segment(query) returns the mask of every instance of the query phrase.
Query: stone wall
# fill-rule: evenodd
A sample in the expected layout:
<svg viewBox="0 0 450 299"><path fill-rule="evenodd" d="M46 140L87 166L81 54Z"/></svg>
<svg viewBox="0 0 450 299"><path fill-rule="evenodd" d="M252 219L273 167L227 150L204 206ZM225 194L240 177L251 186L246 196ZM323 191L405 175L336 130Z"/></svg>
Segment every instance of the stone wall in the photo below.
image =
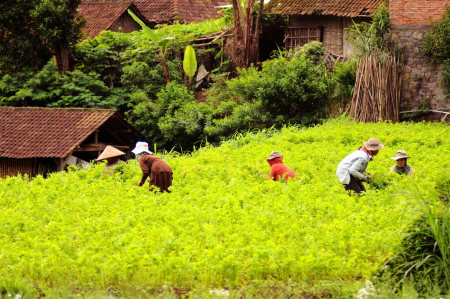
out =
<svg viewBox="0 0 450 299"><path fill-rule="evenodd" d="M390 19L391 39L396 47L404 50L404 55L406 59L403 75L401 111L411 110L427 106L432 109L446 108L450 101L446 98L441 85L441 77L442 61L437 61L433 64L425 57L420 53L419 46L420 41L424 34L430 30L433 23L440 19L445 12L450 0L389 0ZM433 115L433 117L438 118L443 115Z"/></svg>
<svg viewBox="0 0 450 299"><path fill-rule="evenodd" d="M440 81L442 64L438 61L433 64L419 52L419 43L424 34L430 29L430 26L402 26L399 28L391 25L391 39L396 47L404 51L405 63L403 71L402 99L401 110L409 110L418 108L427 104L431 109L444 108L449 101L445 99Z"/></svg>

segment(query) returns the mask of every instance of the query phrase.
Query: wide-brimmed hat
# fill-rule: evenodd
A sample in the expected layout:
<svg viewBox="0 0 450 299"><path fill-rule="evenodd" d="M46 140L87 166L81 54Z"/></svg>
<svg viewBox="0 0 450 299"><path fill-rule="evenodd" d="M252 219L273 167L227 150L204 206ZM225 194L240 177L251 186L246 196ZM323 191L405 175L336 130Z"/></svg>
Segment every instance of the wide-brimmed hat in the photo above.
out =
<svg viewBox="0 0 450 299"><path fill-rule="evenodd" d="M117 157L123 155L125 155L125 153L117 149L112 146L108 145L101 154L96 160L96 161L100 161L108 158Z"/></svg>
<svg viewBox="0 0 450 299"><path fill-rule="evenodd" d="M364 147L368 150L379 150L384 148L384 145L376 138L372 137L367 141L363 143Z"/></svg>
<svg viewBox="0 0 450 299"><path fill-rule="evenodd" d="M282 159L283 157L284 156L280 154L279 151L272 151L272 152L268 159L266 160L271 160L276 158L279 157Z"/></svg>
<svg viewBox="0 0 450 299"><path fill-rule="evenodd" d="M403 150L399 150L396 152L396 156L390 159L396 160L403 159L412 158L405 153L407 152Z"/></svg>
<svg viewBox="0 0 450 299"><path fill-rule="evenodd" d="M136 143L136 147L131 151L136 155L140 154L144 152L151 154L153 154L153 152L149 151L148 144L147 142L140 142L140 141Z"/></svg>

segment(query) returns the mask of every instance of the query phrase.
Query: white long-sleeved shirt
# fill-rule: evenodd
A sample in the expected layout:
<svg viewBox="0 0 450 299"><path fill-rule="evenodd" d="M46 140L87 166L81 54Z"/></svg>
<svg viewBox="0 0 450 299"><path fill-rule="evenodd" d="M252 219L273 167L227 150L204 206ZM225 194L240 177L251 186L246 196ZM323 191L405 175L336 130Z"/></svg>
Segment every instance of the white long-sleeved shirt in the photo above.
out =
<svg viewBox="0 0 450 299"><path fill-rule="evenodd" d="M372 157L372 156L361 150L357 150L344 158L339 164L336 172L336 176L339 180L341 184L349 184L350 180L350 175L351 175L360 180L365 180L368 178L363 174L366 170L368 163Z"/></svg>

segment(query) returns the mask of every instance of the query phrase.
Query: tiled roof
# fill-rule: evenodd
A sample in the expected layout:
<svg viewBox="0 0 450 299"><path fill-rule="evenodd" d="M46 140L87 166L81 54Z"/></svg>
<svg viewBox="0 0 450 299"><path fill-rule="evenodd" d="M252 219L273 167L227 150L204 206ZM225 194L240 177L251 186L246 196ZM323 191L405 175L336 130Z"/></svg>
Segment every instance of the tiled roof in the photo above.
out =
<svg viewBox="0 0 450 299"><path fill-rule="evenodd" d="M108 30L120 16L122 16L132 4L131 2L123 2L119 1L115 2L93 2L94 0L91 0L92 2L86 1L79 5L78 9L81 16L85 18L87 22L83 29L88 37L91 38L98 36L101 31Z"/></svg>
<svg viewBox="0 0 450 299"><path fill-rule="evenodd" d="M210 1L202 0L128 0L135 4L138 9L149 22L158 24L167 23L172 23L178 14L179 21L184 23L199 22L218 17L217 12L223 8L217 8L217 6L229 5L232 3L227 0L208 0ZM106 0L84 0L82 5L89 2L102 3L110 5L117 2L121 2L122 1Z"/></svg>
<svg viewBox="0 0 450 299"><path fill-rule="evenodd" d="M209 19L216 19L219 15L216 13L223 8L217 8L218 6L229 5L232 3L227 0L212 0L208 1L202 0L177 0L176 3L178 3L178 13L182 22L190 23L191 22L197 23Z"/></svg>
<svg viewBox="0 0 450 299"><path fill-rule="evenodd" d="M175 10L174 0L133 0L135 4L144 16L151 22L158 23L156 24L163 23L167 23L173 20L175 15L176 15Z"/></svg>
<svg viewBox="0 0 450 299"><path fill-rule="evenodd" d="M366 16L372 16L375 11L380 4L383 3L387 4L387 0L271 0L265 7L265 13L269 14L288 15L325 15L349 17Z"/></svg>
<svg viewBox="0 0 450 299"><path fill-rule="evenodd" d="M0 157L15 158L31 158L36 157L65 158L78 145L116 113L116 110L104 109L60 108L48 108L28 107L24 108L14 107L0 107Z"/></svg>

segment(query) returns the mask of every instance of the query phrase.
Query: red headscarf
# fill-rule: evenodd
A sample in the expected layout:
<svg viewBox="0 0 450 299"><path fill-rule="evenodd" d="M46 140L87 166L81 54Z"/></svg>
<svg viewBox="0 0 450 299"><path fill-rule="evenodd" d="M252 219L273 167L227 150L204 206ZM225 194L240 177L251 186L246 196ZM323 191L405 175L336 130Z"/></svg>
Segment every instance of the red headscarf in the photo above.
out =
<svg viewBox="0 0 450 299"><path fill-rule="evenodd" d="M360 150L372 156L373 156L372 153L372 151L367 149L366 149L364 146L360 148ZM373 157L369 159L371 160L369 161L373 161Z"/></svg>
<svg viewBox="0 0 450 299"><path fill-rule="evenodd" d="M276 157L276 158L269 160L267 160L268 163L271 167L276 164L280 164L281 163L282 165L282 158L280 157Z"/></svg>

